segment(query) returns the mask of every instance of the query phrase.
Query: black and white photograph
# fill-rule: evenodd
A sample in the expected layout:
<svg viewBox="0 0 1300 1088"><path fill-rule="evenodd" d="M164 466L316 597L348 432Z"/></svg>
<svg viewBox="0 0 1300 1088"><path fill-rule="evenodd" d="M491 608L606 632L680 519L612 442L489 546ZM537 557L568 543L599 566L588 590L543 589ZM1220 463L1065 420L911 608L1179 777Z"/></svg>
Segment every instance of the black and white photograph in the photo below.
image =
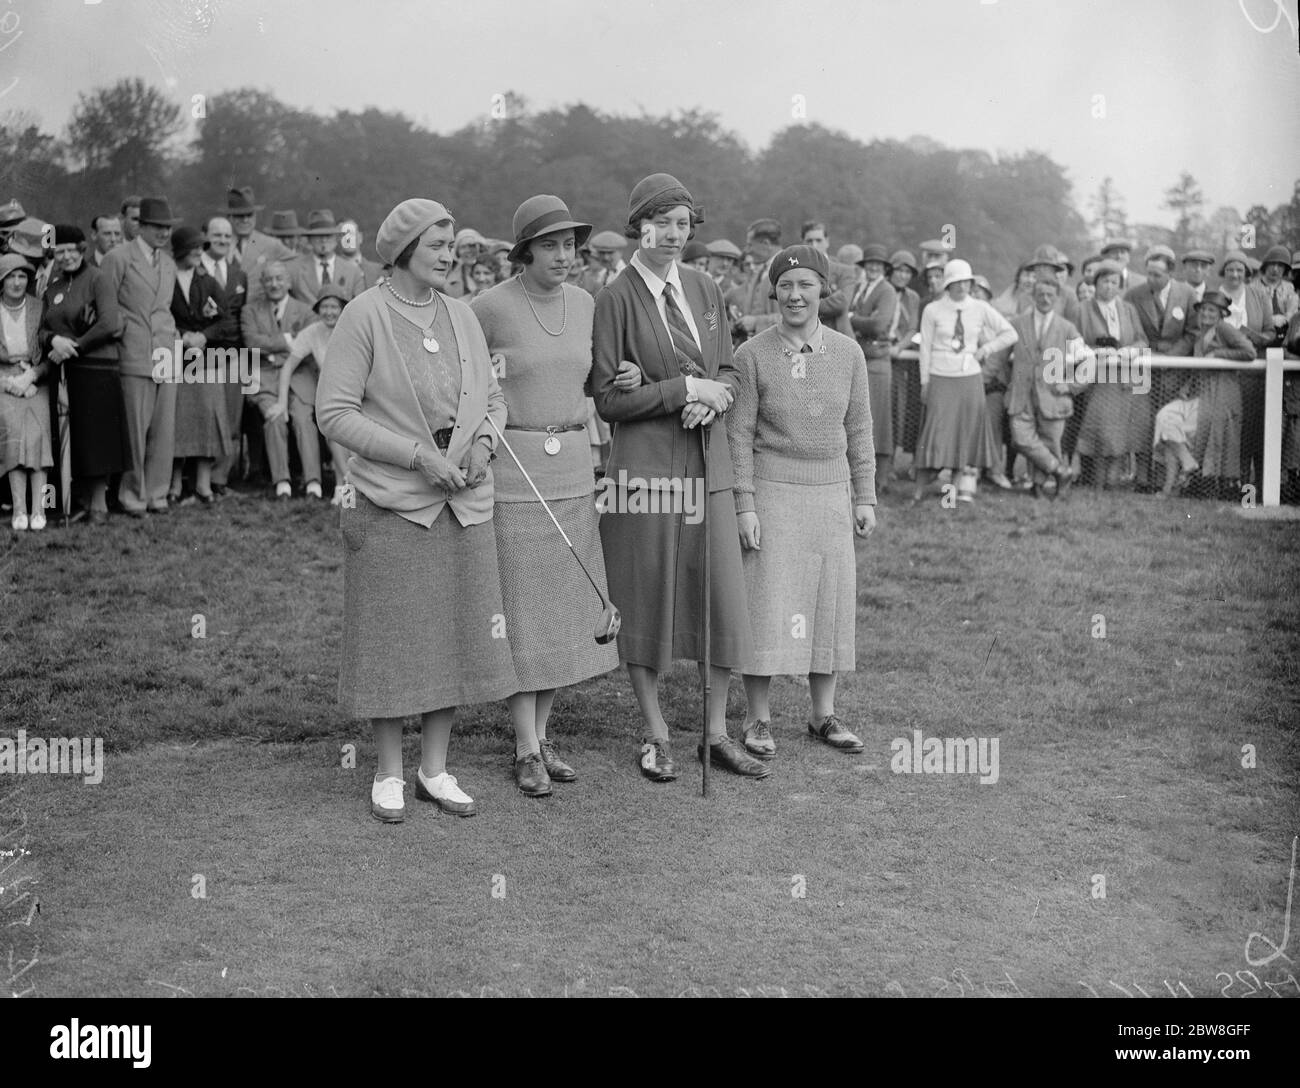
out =
<svg viewBox="0 0 1300 1088"><path fill-rule="evenodd" d="M319 999L404 998L712 998L839 998L892 1032L918 1014L1010 1031L990 999L1021 999L1036 1024L1078 1015L1079 1069L1234 1064L1263 1072L1276 1002L1300 998L1295 894L1300 792L1300 17L1294 0L659 0L616 4L594 0L0 0L0 995L53 1011L22 1039L34 1060L166 1068L182 1027L216 1015L247 1032L271 1030L262 1006L182 1006L180 998ZM322 1009L318 1030L424 1016L354 1002Z"/></svg>

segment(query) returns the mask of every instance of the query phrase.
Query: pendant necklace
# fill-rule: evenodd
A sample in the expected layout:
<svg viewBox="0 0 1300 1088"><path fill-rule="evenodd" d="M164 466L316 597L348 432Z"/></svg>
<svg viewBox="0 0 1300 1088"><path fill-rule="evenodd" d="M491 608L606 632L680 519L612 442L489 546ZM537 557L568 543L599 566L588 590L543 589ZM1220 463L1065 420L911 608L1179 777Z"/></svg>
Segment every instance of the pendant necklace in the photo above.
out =
<svg viewBox="0 0 1300 1088"><path fill-rule="evenodd" d="M439 353L440 345L432 334L432 330L436 322L440 307L436 305L439 297L437 291L430 287L430 298L423 302L416 302L401 295L393 286L391 279L384 281L387 288L397 300L409 306L419 308L435 304L433 319L425 331L421 341L425 350L431 354Z"/></svg>

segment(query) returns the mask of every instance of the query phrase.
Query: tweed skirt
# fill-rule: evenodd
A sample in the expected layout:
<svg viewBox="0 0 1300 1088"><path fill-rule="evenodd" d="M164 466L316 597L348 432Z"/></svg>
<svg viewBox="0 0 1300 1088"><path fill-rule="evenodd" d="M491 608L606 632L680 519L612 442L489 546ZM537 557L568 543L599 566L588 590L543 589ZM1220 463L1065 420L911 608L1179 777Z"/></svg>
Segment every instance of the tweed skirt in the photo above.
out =
<svg viewBox="0 0 1300 1088"><path fill-rule="evenodd" d="M617 646L596 644L593 633L602 610L598 597L539 502L497 502L493 516L505 619L514 666L521 691L539 691L571 685L617 668L619 663ZM587 496L548 502L596 583L608 590L593 497Z"/></svg>
<svg viewBox="0 0 1300 1088"><path fill-rule="evenodd" d="M181 383L177 389L175 424L174 457L225 458L235 446L226 406L227 388L225 382Z"/></svg>
<svg viewBox="0 0 1300 1088"><path fill-rule="evenodd" d="M685 512L628 512L626 491L609 489L610 508L601 515L599 527L611 600L621 611L623 624L617 641L620 661L666 672L674 659L702 661L702 586L704 529L696 512L693 525ZM710 629L711 665L739 670L752 656L752 644L733 493L730 489L708 495L706 523L710 542Z"/></svg>
<svg viewBox="0 0 1300 1088"><path fill-rule="evenodd" d="M36 385L33 397L16 397L0 390L0 475L19 467L32 470L53 468L53 460L49 394L47 385ZM17 376L22 370L16 365L0 364L0 379Z"/></svg>
<svg viewBox="0 0 1300 1088"><path fill-rule="evenodd" d="M755 509L760 525L760 549L743 551L743 565L755 654L742 670L746 674L772 676L855 670L856 576L851 494L848 482L822 485L789 484L755 479Z"/></svg>
<svg viewBox="0 0 1300 1088"><path fill-rule="evenodd" d="M493 522L462 526L447 506L428 529L375 504L357 492L355 509L340 509L340 525L345 555L343 632L338 701L345 713L358 718L403 718L449 707L501 699L520 690L513 665L501 595Z"/></svg>
<svg viewBox="0 0 1300 1088"><path fill-rule="evenodd" d="M933 469L994 466L999 462L991 433L986 423L986 408L982 374L957 377L931 375L924 418L917 447L916 462L918 468Z"/></svg>
<svg viewBox="0 0 1300 1088"><path fill-rule="evenodd" d="M69 406L68 413L71 471L74 478L100 477L123 471L127 462L128 452L120 373L115 360L72 360L65 367Z"/></svg>
<svg viewBox="0 0 1300 1088"><path fill-rule="evenodd" d="M867 381L873 431L874 448L877 456L889 456L893 454L894 442L892 392L892 373L887 361L885 366L879 371L874 371L868 366Z"/></svg>

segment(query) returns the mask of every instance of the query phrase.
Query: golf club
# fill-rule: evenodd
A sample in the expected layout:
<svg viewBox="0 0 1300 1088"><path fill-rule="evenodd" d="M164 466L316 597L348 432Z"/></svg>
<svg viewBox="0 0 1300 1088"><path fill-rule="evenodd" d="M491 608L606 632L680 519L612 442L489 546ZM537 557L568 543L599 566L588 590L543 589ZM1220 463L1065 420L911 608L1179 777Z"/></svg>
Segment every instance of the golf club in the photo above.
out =
<svg viewBox="0 0 1300 1088"><path fill-rule="evenodd" d="M594 638L598 644L607 644L615 639L621 627L621 614L600 588L583 563L563 528L499 428L489 415L486 419L533 491L596 592L601 602L602 612L595 629Z"/></svg>
<svg viewBox="0 0 1300 1088"><path fill-rule="evenodd" d="M707 507L709 496L708 487L709 425L701 424L700 429L703 459L702 478L704 491L701 524L703 532L702 623L703 653L703 706L702 723L703 745L702 772L702 796L709 797L711 750L708 733L709 705L711 690L711 609L710 546Z"/></svg>

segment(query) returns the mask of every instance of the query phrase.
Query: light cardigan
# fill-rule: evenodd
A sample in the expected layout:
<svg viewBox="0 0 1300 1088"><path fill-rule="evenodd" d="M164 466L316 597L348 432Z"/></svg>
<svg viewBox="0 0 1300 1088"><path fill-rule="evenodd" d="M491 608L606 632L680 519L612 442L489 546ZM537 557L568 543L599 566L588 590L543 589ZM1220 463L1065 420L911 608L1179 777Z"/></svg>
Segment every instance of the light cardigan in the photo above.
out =
<svg viewBox="0 0 1300 1088"><path fill-rule="evenodd" d="M735 476L734 492L737 513L755 510L755 479L812 485L851 482L854 504L875 505L875 460L866 357L855 339L825 326L820 331L822 354L814 337L812 354L785 355L778 325L760 333L736 349L735 362L740 374L735 403L728 415L727 433Z"/></svg>
<svg viewBox="0 0 1300 1088"><path fill-rule="evenodd" d="M380 285L362 292L344 308L321 362L316 401L317 422L323 435L354 452L347 462L350 478L367 499L429 528L447 505L463 526L490 521L493 510L493 478L491 470L479 486L452 492L436 487L410 466L417 446L439 455L393 332L392 316ZM446 306L459 350L462 378L460 406L446 458L456 466L465 464L472 442L483 437L494 451L498 440L486 417L490 416L500 429L506 425L506 402L493 373L483 332L466 303L442 296L439 304Z"/></svg>
<svg viewBox="0 0 1300 1088"><path fill-rule="evenodd" d="M959 306L946 294L925 307L920 324L920 379L924 384L932 374L948 377L957 377L980 374L982 369L973 354L977 348L985 348L986 356L1016 343L1017 335L1008 322L992 305L969 296ZM959 354L954 354L951 348L958 308L962 313L964 350Z"/></svg>

